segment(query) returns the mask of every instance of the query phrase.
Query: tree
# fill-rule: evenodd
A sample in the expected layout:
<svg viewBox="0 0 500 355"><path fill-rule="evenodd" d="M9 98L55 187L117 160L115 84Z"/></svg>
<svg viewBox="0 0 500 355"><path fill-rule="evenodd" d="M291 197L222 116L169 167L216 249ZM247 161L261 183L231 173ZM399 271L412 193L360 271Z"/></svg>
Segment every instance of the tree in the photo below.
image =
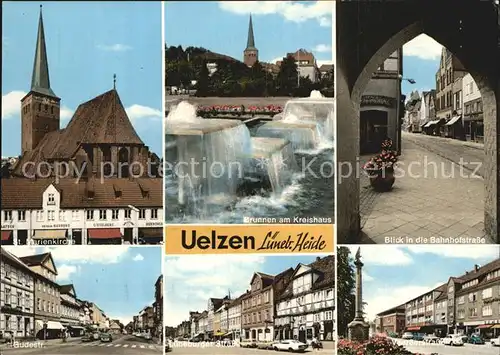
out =
<svg viewBox="0 0 500 355"><path fill-rule="evenodd" d="M277 78L277 84L279 88L280 93L284 95L289 95L293 93L293 89L297 87L298 79L298 69L293 56L290 55L285 58L283 58Z"/></svg>
<svg viewBox="0 0 500 355"><path fill-rule="evenodd" d="M355 272L353 264L352 265L353 260L350 254L350 250L346 247L339 247L337 250L337 322L338 335L342 336L346 336L348 330L347 326L353 319L355 315Z"/></svg>
<svg viewBox="0 0 500 355"><path fill-rule="evenodd" d="M205 96L208 94L209 84L209 74L206 61L204 60L203 60L197 80L196 89L197 89L196 94L196 96Z"/></svg>

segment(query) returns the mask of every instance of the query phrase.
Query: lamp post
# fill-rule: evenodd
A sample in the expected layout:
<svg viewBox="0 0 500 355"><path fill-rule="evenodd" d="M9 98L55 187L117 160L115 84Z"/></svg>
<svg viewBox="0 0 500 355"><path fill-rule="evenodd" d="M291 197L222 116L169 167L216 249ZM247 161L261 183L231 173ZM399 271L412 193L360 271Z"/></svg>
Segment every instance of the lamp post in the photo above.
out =
<svg viewBox="0 0 500 355"><path fill-rule="evenodd" d="M411 84L415 84L417 82L413 79L409 78L404 78L402 74L399 74L398 77L397 92L398 90L397 101L397 154L400 155L401 153L402 137L402 127L400 114L401 108L401 82L403 81L407 81ZM400 62L402 63L402 58L400 58ZM401 64L400 68L402 68Z"/></svg>

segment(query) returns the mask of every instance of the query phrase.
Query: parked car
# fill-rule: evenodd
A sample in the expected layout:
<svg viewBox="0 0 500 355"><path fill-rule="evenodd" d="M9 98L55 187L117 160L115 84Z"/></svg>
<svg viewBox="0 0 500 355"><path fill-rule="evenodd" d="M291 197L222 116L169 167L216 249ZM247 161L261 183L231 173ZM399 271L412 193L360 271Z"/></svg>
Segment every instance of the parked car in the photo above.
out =
<svg viewBox="0 0 500 355"><path fill-rule="evenodd" d="M490 339L491 345L496 346L500 346L500 335L499 337Z"/></svg>
<svg viewBox="0 0 500 355"><path fill-rule="evenodd" d="M81 339L82 342L91 342L95 340L92 333L86 333Z"/></svg>
<svg viewBox="0 0 500 355"><path fill-rule="evenodd" d="M421 341L425 339L424 338L425 334L419 333L413 333L413 337L412 339L417 341Z"/></svg>
<svg viewBox="0 0 500 355"><path fill-rule="evenodd" d="M173 351L172 350L172 349L169 344L168 341L165 346L165 353Z"/></svg>
<svg viewBox="0 0 500 355"><path fill-rule="evenodd" d="M475 334L473 334L468 337L467 342L471 344L485 344L485 342L483 338L479 335Z"/></svg>
<svg viewBox="0 0 500 355"><path fill-rule="evenodd" d="M451 334L443 338L442 342L444 345L457 346L463 346L464 344L463 339L461 335Z"/></svg>
<svg viewBox="0 0 500 355"><path fill-rule="evenodd" d="M407 340L413 339L413 333L409 332L405 332L402 336L401 338Z"/></svg>
<svg viewBox="0 0 500 355"><path fill-rule="evenodd" d="M100 334L100 341L103 342L112 342L112 337L111 333L104 332Z"/></svg>
<svg viewBox="0 0 500 355"><path fill-rule="evenodd" d="M98 332L94 332L93 331L92 336L94 340L99 340L100 338L100 333Z"/></svg>
<svg viewBox="0 0 500 355"><path fill-rule="evenodd" d="M151 333L144 333L143 336L143 338L147 340L151 340L152 338Z"/></svg>
<svg viewBox="0 0 500 355"><path fill-rule="evenodd" d="M440 340L440 338L433 334L428 334L423 337L423 341L429 343L438 343Z"/></svg>
<svg viewBox="0 0 500 355"><path fill-rule="evenodd" d="M305 352L305 351L308 347L308 345L299 341L295 340L283 340L274 343L273 342L271 346L273 350L278 351L300 352Z"/></svg>

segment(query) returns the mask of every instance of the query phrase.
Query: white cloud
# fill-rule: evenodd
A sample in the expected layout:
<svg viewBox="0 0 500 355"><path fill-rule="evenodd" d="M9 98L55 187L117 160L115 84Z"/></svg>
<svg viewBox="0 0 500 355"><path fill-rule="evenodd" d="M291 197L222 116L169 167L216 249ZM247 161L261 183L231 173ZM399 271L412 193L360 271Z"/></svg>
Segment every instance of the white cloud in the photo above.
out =
<svg viewBox="0 0 500 355"><path fill-rule="evenodd" d="M138 254L131 260L136 261L140 261L144 260L144 257L140 254Z"/></svg>
<svg viewBox="0 0 500 355"><path fill-rule="evenodd" d="M331 45L325 44L317 44L313 49L313 51L318 52L332 52L332 48Z"/></svg>
<svg viewBox="0 0 500 355"><path fill-rule="evenodd" d="M63 106L60 110L60 119L63 121L69 121L72 117L74 113L74 111L73 110L65 106Z"/></svg>
<svg viewBox="0 0 500 355"><path fill-rule="evenodd" d="M77 246L41 247L37 248L33 247L20 246L6 247L7 250L18 257L49 252L51 253L56 265L63 263L69 263L73 264L84 263L110 264L119 262L129 250L128 246L124 245L117 245L110 249L109 246L104 245L102 246L81 247Z"/></svg>
<svg viewBox="0 0 500 355"><path fill-rule="evenodd" d="M495 259L499 257L500 251L498 247L493 247L490 245L456 245L451 248L447 247L438 247L430 245L415 245L407 248L411 253L420 254L432 254L446 258L459 258L475 260Z"/></svg>
<svg viewBox="0 0 500 355"><path fill-rule="evenodd" d="M384 245L382 249L378 246L375 245L371 246L361 246L361 257L364 263L374 265L408 265L414 262L406 249L400 246L390 245ZM355 256L358 246L349 246L352 256Z"/></svg>
<svg viewBox="0 0 500 355"><path fill-rule="evenodd" d="M426 34L421 34L405 44L403 47L403 54L406 56L410 56L417 57L424 60L436 60L440 58L442 51L442 45L437 42Z"/></svg>
<svg viewBox="0 0 500 355"><path fill-rule="evenodd" d="M118 44L106 45L101 44L97 46L100 49L105 51L118 52L123 52L132 49L132 47L128 45L122 44L116 43Z"/></svg>
<svg viewBox="0 0 500 355"><path fill-rule="evenodd" d="M58 281L67 281L71 280L71 275L80 272L81 269L80 266L70 265L63 264L58 267L57 268L58 273L57 278Z"/></svg>
<svg viewBox="0 0 500 355"><path fill-rule="evenodd" d="M276 14L282 16L285 20L298 23L313 19L317 20L320 26L325 27L331 26L333 7L331 2L327 1L318 1L306 3L293 1L219 1L219 5L221 9L234 13L239 14L265 15Z"/></svg>
<svg viewBox="0 0 500 355"><path fill-rule="evenodd" d="M370 275L364 270L362 272L362 277L363 281L369 282L375 280L373 279L375 278Z"/></svg>
<svg viewBox="0 0 500 355"><path fill-rule="evenodd" d="M375 319L376 315L393 307L398 306L416 297L430 291L442 284L437 284L435 285L420 286L416 285L410 285L402 287L396 287L384 286L377 288L376 292L366 295L364 300L366 303L365 311L367 319L371 321Z"/></svg>
<svg viewBox="0 0 500 355"><path fill-rule="evenodd" d="M230 255L204 255L202 256L194 256L172 257L166 258L164 275L167 287L165 302L165 319L168 325L176 325L189 317L189 311L202 311L206 309L208 298L222 298L230 291L232 296L236 297L247 290L254 271L258 271L265 258L261 256L249 255L242 256Z"/></svg>
<svg viewBox="0 0 500 355"><path fill-rule="evenodd" d="M12 91L2 96L2 120L14 117L19 116L21 111L21 105L20 101L26 94L26 92L20 91Z"/></svg>
<svg viewBox="0 0 500 355"><path fill-rule="evenodd" d="M127 113L128 116L132 121L142 119L140 120L149 119L161 119L163 116L161 111L156 109L145 106L135 104L125 109Z"/></svg>

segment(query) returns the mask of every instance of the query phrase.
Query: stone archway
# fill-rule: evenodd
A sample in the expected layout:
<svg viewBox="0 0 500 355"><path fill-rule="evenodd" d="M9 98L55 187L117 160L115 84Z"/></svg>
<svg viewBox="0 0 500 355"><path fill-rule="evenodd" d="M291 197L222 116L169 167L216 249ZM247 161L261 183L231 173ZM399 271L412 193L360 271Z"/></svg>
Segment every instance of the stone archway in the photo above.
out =
<svg viewBox="0 0 500 355"><path fill-rule="evenodd" d="M450 50L463 64L476 81L483 99L485 132L485 159L484 163L485 199L484 225L487 233L498 240L500 220L500 147L498 143L500 128L500 113L498 109L500 100L499 49L498 32L500 28L498 5L494 0L487 1L477 0L455 0L452 7L447 0L404 0L396 2L336 1L337 89L337 158L339 162L337 197L337 229L339 243L349 243L356 242L360 231L359 180L352 170L356 166L359 149L359 120L361 95L378 66L393 52L418 35L425 33Z"/></svg>

